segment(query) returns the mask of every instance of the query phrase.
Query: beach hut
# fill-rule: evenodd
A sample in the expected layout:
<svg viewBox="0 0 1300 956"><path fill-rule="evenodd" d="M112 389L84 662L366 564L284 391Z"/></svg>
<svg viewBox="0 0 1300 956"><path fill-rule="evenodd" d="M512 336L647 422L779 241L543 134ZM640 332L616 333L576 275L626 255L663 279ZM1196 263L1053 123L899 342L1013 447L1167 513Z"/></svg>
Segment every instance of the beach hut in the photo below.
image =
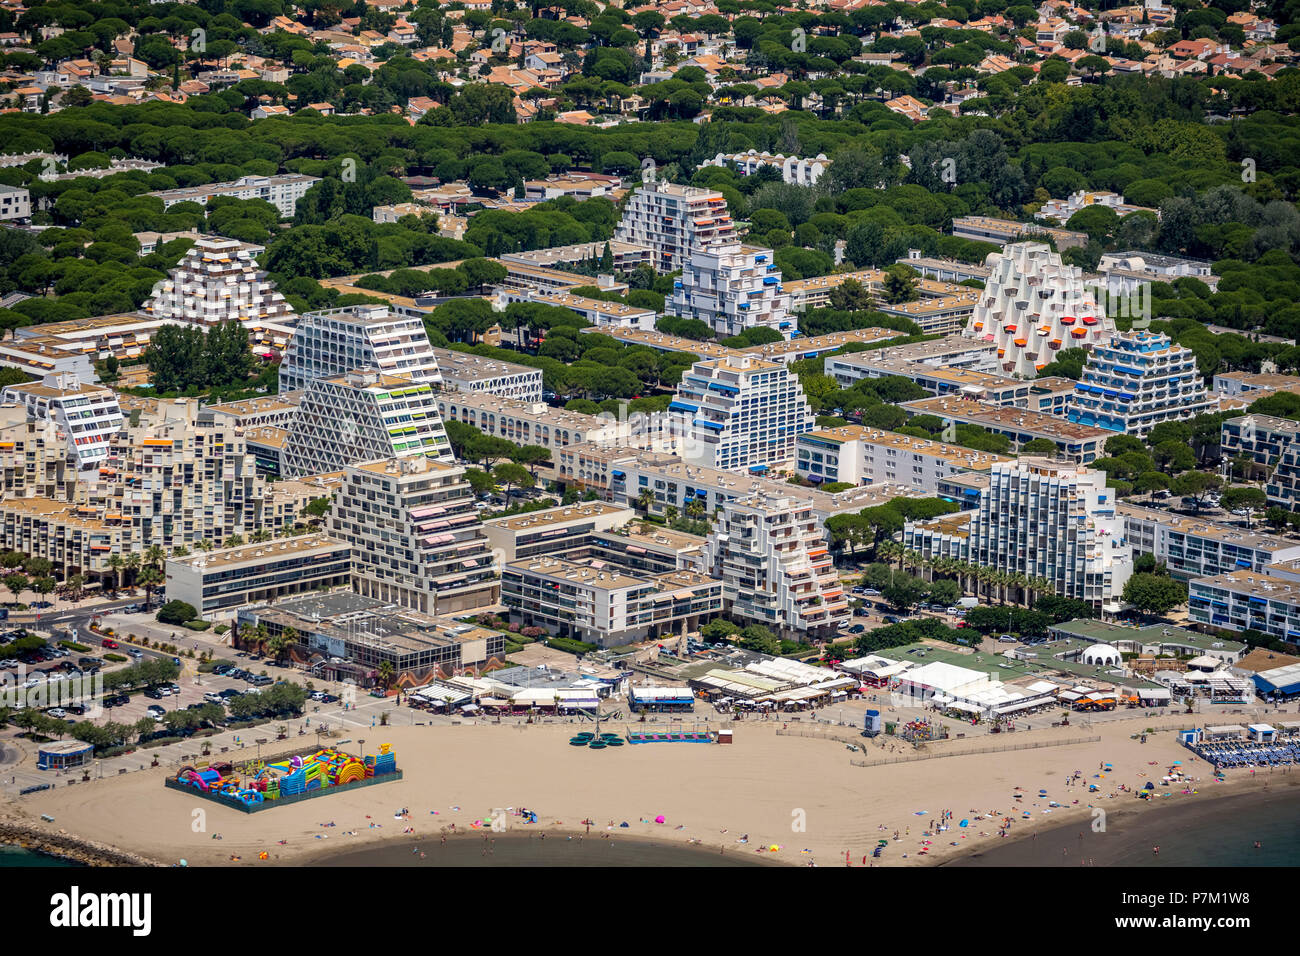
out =
<svg viewBox="0 0 1300 956"><path fill-rule="evenodd" d="M733 731L730 729L722 729L718 731L717 743L722 744L733 744Z"/></svg>
<svg viewBox="0 0 1300 956"><path fill-rule="evenodd" d="M1248 727L1250 740L1260 743L1266 743L1270 744L1276 741L1277 732L1275 728L1268 724L1252 724Z"/></svg>

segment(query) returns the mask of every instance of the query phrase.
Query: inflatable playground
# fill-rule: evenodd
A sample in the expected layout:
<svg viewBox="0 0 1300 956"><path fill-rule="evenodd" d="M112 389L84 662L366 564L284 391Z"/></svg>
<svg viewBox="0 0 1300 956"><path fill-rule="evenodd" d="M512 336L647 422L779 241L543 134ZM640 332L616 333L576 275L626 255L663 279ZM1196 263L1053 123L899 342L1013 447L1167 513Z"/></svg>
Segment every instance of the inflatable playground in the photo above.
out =
<svg viewBox="0 0 1300 956"><path fill-rule="evenodd" d="M277 801L292 802L305 797L318 796L340 787L385 778L400 779L391 745L383 744L378 754L362 758L339 750L325 749L272 763L249 763L242 777L232 771L226 774L215 768L184 767L166 783L172 788L197 790L208 798L233 805L250 812L271 806Z"/></svg>

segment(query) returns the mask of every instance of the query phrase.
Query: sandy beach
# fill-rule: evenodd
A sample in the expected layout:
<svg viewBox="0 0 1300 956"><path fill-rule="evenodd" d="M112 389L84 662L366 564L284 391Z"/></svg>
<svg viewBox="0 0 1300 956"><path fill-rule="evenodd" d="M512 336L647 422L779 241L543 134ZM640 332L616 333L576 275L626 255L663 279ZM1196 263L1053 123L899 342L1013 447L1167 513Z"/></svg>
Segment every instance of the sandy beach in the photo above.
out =
<svg viewBox="0 0 1300 956"><path fill-rule="evenodd" d="M751 854L773 864L855 865L927 865L1077 820L1086 829L1094 806L1158 813L1162 807L1263 786L1266 776L1234 771L1224 783L1214 782L1211 768L1178 744L1172 731L1153 734L1145 745L1129 738L1151 720L1142 714L1087 731L1071 728L1022 734L1015 743L1100 734L1101 741L861 767L849 760L892 756L874 744L867 754L848 752L844 741L777 735L778 724L738 723L732 746L677 743L636 745L596 752L567 745L573 725L394 727L373 731L365 750L391 742L404 780L248 814L163 788L162 780L175 771L158 768L35 795L5 804L3 816L30 826L125 848L165 864L261 866L297 865L379 843L439 840L443 827L463 833L501 807L536 810L537 825L507 814L509 835L582 833L585 839L647 839L693 843L720 854ZM1160 788L1170 795L1142 802L1133 794L1177 760L1196 781L1187 788ZM946 809L953 815L948 830L924 835ZM881 838L890 841L879 860L869 856ZM999 820L1013 818L1007 837L998 837ZM1071 787L1065 781L1076 770L1084 776ZM410 818L394 818L405 807Z"/></svg>

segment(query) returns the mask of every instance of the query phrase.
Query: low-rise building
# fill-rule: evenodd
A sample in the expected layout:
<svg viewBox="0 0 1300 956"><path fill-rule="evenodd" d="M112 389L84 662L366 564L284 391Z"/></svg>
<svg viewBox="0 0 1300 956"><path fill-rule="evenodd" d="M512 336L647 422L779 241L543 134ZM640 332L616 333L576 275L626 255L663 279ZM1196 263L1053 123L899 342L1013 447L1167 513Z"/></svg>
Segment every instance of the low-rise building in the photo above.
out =
<svg viewBox="0 0 1300 956"><path fill-rule="evenodd" d="M1055 416L1027 409L1000 407L978 401L951 397L937 397L906 402L899 405L910 415L934 415L950 423L976 425L996 434L1006 435L1016 448L1040 437L1052 441L1063 455L1080 464L1087 464L1104 455L1105 441L1114 434L1104 429L1069 422Z"/></svg>
<svg viewBox="0 0 1300 956"><path fill-rule="evenodd" d="M499 562L505 564L541 556L566 557L585 552L589 547L592 533L622 526L636 516L632 509L601 501L588 501L513 516L490 519L483 522L483 530Z"/></svg>
<svg viewBox="0 0 1300 956"><path fill-rule="evenodd" d="M543 396L543 373L540 369L466 352L435 348L433 352L444 385L464 392L477 392L532 403L542 402Z"/></svg>
<svg viewBox="0 0 1300 956"><path fill-rule="evenodd" d="M507 563L502 570L502 601L510 610L511 619L525 626L539 626L550 632L605 647L617 646L685 630L697 630L705 621L722 613L722 582L691 571L674 571L661 574L641 575L544 556Z"/></svg>
<svg viewBox="0 0 1300 956"><path fill-rule="evenodd" d="M538 445L551 450L553 463L564 446L587 442L619 442L625 440L629 430L627 422L552 407L542 402L527 402L480 393L443 390L434 396L442 421L459 421L472 426L489 435L506 439L521 445Z"/></svg>
<svg viewBox="0 0 1300 956"><path fill-rule="evenodd" d="M32 212L29 189L20 187L0 184L0 221L8 221L30 218Z"/></svg>
<svg viewBox="0 0 1300 956"><path fill-rule="evenodd" d="M282 218L291 219L295 214L297 202L307 190L320 181L318 177L292 173L269 176L245 176L235 181L163 190L147 193L162 200L166 209L179 202L193 202L203 206L214 197L227 196L240 199L263 199L276 207Z"/></svg>
<svg viewBox="0 0 1300 956"><path fill-rule="evenodd" d="M857 425L850 425L816 430L800 435L797 441L797 472L803 477L815 483L847 482L853 484L891 482L911 487L918 495L937 495L939 482L950 475L973 471L987 472L995 463L1011 460L1005 457L908 435Z"/></svg>
<svg viewBox="0 0 1300 956"><path fill-rule="evenodd" d="M434 616L346 591L299 596L240 610L237 623L264 626L269 634L282 634L291 628L298 638L288 651L291 660L326 680L349 680L365 688L376 685L386 664L392 671L391 686L411 688L464 673L482 673L505 664L505 635L501 632L466 623L449 616Z"/></svg>
<svg viewBox="0 0 1300 956"><path fill-rule="evenodd" d="M1300 423L1279 417L1257 414L1248 414L1240 417L1225 419L1221 426L1221 455L1226 459L1247 458L1255 474L1264 476L1264 488L1269 503L1294 511L1300 499Z"/></svg>
<svg viewBox="0 0 1300 956"><path fill-rule="evenodd" d="M1300 543L1283 537L1245 530L1171 512L1121 504L1117 508L1125 523L1125 535L1135 555L1152 554L1158 562L1165 563L1173 576L1185 579L1247 570L1259 573L1272 564L1300 559Z"/></svg>
<svg viewBox="0 0 1300 956"><path fill-rule="evenodd" d="M313 590L348 586L351 579L351 549L349 545L318 534L311 534L168 558L165 569L167 600L180 600L189 603L206 619L234 617L239 608L253 604L273 602L285 597Z"/></svg>
<svg viewBox="0 0 1300 956"><path fill-rule="evenodd" d="M1049 227L1034 223L1029 223L978 216L967 216L953 218L952 234L956 237L1004 245L1030 238L1045 236L1053 239L1058 250L1087 245L1088 239L1087 233Z"/></svg>

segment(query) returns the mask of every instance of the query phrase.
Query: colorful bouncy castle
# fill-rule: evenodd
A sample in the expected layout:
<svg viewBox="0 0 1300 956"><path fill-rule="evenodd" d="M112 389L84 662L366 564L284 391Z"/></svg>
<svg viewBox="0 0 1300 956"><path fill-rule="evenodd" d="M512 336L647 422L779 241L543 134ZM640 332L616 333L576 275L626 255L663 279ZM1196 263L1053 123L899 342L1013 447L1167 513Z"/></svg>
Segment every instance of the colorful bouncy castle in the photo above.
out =
<svg viewBox="0 0 1300 956"><path fill-rule="evenodd" d="M400 778L391 746L383 743L378 754L363 758L336 749L324 749L268 764L250 764L243 779L233 774L226 776L211 768L184 767L166 784L173 789L188 788L195 789L212 799L235 804L246 810L261 809L268 802L319 795L322 791L383 777Z"/></svg>

